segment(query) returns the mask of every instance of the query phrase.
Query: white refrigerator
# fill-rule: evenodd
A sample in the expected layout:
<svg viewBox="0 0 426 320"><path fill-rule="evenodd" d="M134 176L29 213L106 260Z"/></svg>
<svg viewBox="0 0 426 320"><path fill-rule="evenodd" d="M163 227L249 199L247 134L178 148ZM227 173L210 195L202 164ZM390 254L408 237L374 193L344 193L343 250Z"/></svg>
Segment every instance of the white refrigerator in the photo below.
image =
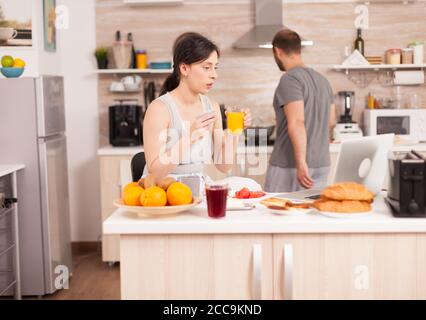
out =
<svg viewBox="0 0 426 320"><path fill-rule="evenodd" d="M19 229L21 277L22 295L40 296L52 293L67 285L67 276L72 274L71 247L70 235L67 154L65 127L64 93L63 78L58 76L45 76L36 78L0 79L0 164L24 164L25 168L18 181Z"/></svg>

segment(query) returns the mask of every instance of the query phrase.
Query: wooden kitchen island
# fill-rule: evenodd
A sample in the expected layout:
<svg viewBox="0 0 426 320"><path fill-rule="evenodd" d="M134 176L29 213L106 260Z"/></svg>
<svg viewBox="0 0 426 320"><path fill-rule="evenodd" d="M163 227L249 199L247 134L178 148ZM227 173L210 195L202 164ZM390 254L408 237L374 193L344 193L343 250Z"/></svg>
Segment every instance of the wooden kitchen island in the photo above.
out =
<svg viewBox="0 0 426 320"><path fill-rule="evenodd" d="M335 219L323 216L315 212L290 216L277 215L269 212L260 207L250 211L228 211L225 218L216 220L208 217L205 205L200 205L192 210L176 216L157 218L139 218L134 214L118 208L103 224L103 234L120 235L121 299L426 299L426 218L394 218L380 196L376 198L373 206L375 214L365 217L342 219Z"/></svg>

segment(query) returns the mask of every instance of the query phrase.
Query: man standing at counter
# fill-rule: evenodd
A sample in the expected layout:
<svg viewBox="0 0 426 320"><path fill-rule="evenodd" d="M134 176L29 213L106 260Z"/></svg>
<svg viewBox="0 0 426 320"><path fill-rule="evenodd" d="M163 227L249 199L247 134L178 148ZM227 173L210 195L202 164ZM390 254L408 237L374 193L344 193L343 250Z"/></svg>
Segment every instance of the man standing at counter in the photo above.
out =
<svg viewBox="0 0 426 320"><path fill-rule="evenodd" d="M280 70L285 72L282 76L275 92L273 104L276 115L277 129L276 138L265 180L265 191L270 192L291 192L300 190L304 188L323 188L326 184L330 166L329 141L330 127L335 125L335 107L333 103L333 93L330 84L326 78L316 71L308 67L303 63L301 55L301 38L296 32L286 29L278 32L272 41L274 58Z"/></svg>

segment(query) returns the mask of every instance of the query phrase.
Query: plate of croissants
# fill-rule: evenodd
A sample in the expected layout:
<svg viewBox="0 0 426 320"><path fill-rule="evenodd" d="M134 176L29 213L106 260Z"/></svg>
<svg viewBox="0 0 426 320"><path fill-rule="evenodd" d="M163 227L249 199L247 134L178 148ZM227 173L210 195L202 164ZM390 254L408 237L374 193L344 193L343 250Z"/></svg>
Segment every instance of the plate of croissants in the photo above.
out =
<svg viewBox="0 0 426 320"><path fill-rule="evenodd" d="M354 182L344 182L331 185L323 190L319 199L313 202L313 206L319 213L329 217L338 218L346 218L361 217L371 215L373 212L371 205L374 199L374 194L362 185Z"/></svg>

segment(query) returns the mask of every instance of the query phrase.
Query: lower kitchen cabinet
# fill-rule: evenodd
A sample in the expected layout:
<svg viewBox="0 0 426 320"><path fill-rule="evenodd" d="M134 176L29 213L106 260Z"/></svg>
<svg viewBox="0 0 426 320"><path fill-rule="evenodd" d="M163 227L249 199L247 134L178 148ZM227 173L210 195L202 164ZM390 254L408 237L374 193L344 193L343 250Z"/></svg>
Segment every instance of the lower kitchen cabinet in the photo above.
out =
<svg viewBox="0 0 426 320"><path fill-rule="evenodd" d="M100 156L101 199L102 221L106 220L117 208L113 206L113 201L121 197L121 191L125 184L131 181L130 164L132 156L118 156ZM120 250L119 235L102 235L102 260L106 262L118 262L120 259Z"/></svg>
<svg viewBox="0 0 426 320"><path fill-rule="evenodd" d="M323 234L273 235L274 251L274 299L426 299L426 234Z"/></svg>
<svg viewBox="0 0 426 320"><path fill-rule="evenodd" d="M187 235L121 235L121 261L120 266L122 299L273 299L272 235L252 234L204 235L185 234Z"/></svg>
<svg viewBox="0 0 426 320"><path fill-rule="evenodd" d="M376 234L193 234L159 235L121 235L121 263L120 267L122 299L383 299L426 299L426 234L399 234Z"/></svg>

